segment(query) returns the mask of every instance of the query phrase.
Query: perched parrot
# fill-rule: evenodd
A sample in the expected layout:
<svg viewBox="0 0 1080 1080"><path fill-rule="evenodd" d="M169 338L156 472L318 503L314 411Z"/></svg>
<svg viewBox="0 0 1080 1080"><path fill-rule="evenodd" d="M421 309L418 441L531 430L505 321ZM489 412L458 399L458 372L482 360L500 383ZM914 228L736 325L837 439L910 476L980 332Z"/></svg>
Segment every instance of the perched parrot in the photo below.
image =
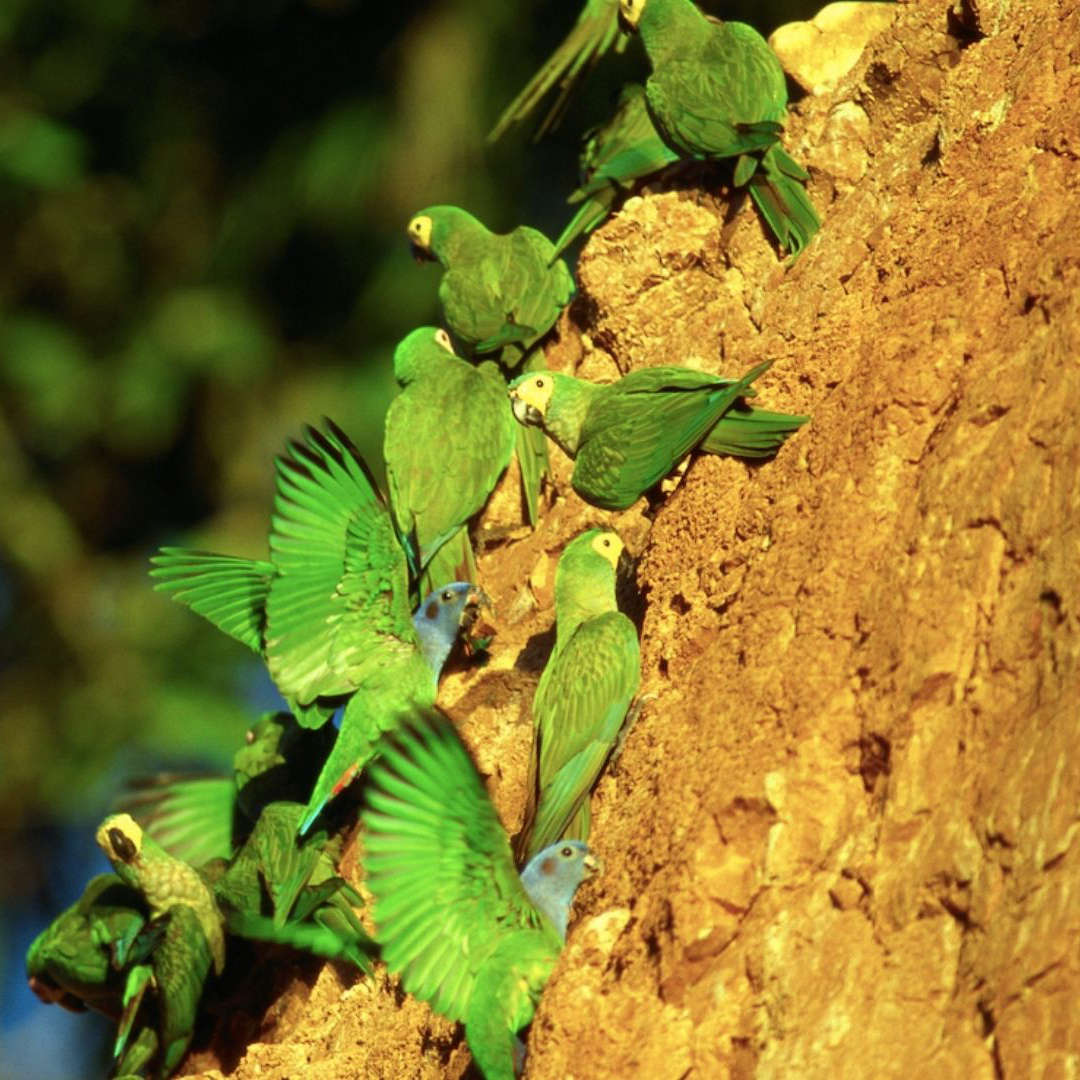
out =
<svg viewBox="0 0 1080 1080"><path fill-rule="evenodd" d="M750 194L781 248L796 256L820 227L820 220L803 186L809 175L779 145L788 100L784 69L764 38L749 25L734 21L720 22L708 19L690 0L620 0L620 16L626 28L639 31L653 70L646 84L647 104L657 131L673 150L686 159L701 160L735 157L734 186L749 185Z"/></svg>
<svg viewBox="0 0 1080 1080"><path fill-rule="evenodd" d="M132 946L148 920L146 905L138 892L122 882L115 874L101 874L91 879L79 900L58 916L36 937L27 953L26 970L31 989L43 1002L59 1004L70 1011L79 1012L91 1008L115 1019L120 1017L124 974Z"/></svg>
<svg viewBox="0 0 1080 1080"><path fill-rule="evenodd" d="M572 204L582 204L555 243L555 256L559 255L580 236L588 234L606 219L616 201L631 190L636 181L655 173L680 160L680 156L666 144L657 132L648 112L644 86L629 83L621 89L614 114L608 121L589 130L584 137L580 161L582 184L567 200Z"/></svg>
<svg viewBox="0 0 1080 1080"><path fill-rule="evenodd" d="M295 837L305 809L301 803L281 801L266 805L249 837L214 886L215 896L224 913L229 932L245 937L272 942L333 959L346 959L370 974L372 943L353 909L362 906L362 899L336 871L335 859L340 853L340 845L329 842L324 831L309 834L299 845Z"/></svg>
<svg viewBox="0 0 1080 1080"><path fill-rule="evenodd" d="M683 367L661 366L636 370L610 384L594 384L571 376L549 373L520 376L509 387L515 418L523 424L540 426L576 463L571 480L574 490L589 503L608 510L624 510L661 479L692 449L756 459L772 455L791 433L807 421L807 417L773 413L748 406L739 399L754 394L751 384L772 365L767 360L736 381Z"/></svg>
<svg viewBox="0 0 1080 1080"><path fill-rule="evenodd" d="M615 597L616 569L625 545L614 531L595 528L585 531L568 544L560 557L555 576L556 644L542 674L533 701L534 738L530 764L529 798L524 824L515 846L519 863L525 863L538 852L563 839L588 840L590 794L617 741L640 681L640 656L637 632L632 621L618 610Z"/></svg>
<svg viewBox="0 0 1080 1080"><path fill-rule="evenodd" d="M344 788L369 759L375 741L403 708L434 704L438 676L462 624L475 614L484 594L470 583L453 582L433 592L410 618L408 560L387 509L359 453L340 430L328 421L326 433L307 428L304 444L292 443L288 457L278 459L278 488L270 538L271 562L265 563L168 547L153 559L158 586L265 657L272 678L305 727L318 727L344 702L340 732L315 785L300 832L305 832L328 800Z"/></svg>
<svg viewBox="0 0 1080 1080"><path fill-rule="evenodd" d="M110 873L92 877L79 900L53 920L32 943L25 962L30 988L44 1003L55 1003L76 1012L92 1008L121 1023L125 1040L118 1039L116 1074L137 1074L151 1062L158 1050L158 1036L145 1011L140 1012L141 998L126 1003L131 985L143 983L147 945L146 929L148 917L144 900L138 891L123 883L117 875Z"/></svg>
<svg viewBox="0 0 1080 1080"><path fill-rule="evenodd" d="M224 919L209 885L192 866L168 854L147 835L129 815L123 814L109 816L97 830L97 841L119 877L144 897L155 927L160 928L161 938L154 946L150 959L157 1008L160 1057L156 1075L167 1077L183 1057L192 1036L202 990L211 966L220 975L225 963Z"/></svg>
<svg viewBox="0 0 1080 1080"><path fill-rule="evenodd" d="M430 326L413 331L398 345L394 357L394 375L403 389L388 409L385 427L384 454L387 466L391 507L399 532L410 539L419 559L422 591L431 591L444 581L476 581L476 568L468 527L469 520L482 509L513 454L517 429L506 400L504 379L495 364L474 365L456 356L447 333Z"/></svg>
<svg viewBox="0 0 1080 1080"><path fill-rule="evenodd" d="M559 95L537 130L535 138L539 139L559 124L573 89L611 48L620 53L625 49L628 39L620 30L618 18L619 0L585 0L585 5L574 27L552 55L507 107L488 136L488 142L494 142L513 126L523 121L554 86L559 85Z"/></svg>
<svg viewBox="0 0 1080 1080"><path fill-rule="evenodd" d="M129 813L167 852L199 868L214 859L231 859L247 838L265 806L277 800L300 801L308 797L337 736L331 724L314 730L301 727L290 713L268 711L246 734L244 745L234 754L234 776L166 774L134 781L130 793L117 801L116 810Z"/></svg>
<svg viewBox="0 0 1080 1080"><path fill-rule="evenodd" d="M370 768L364 816L367 884L374 898L376 936L389 971L400 974L403 988L452 1020L463 1020L469 1047L485 1080L513 1080L515 1053L521 1050L515 1034L530 1023L541 993L561 949L572 899L581 880L597 866L584 843L566 842L542 851L518 877L507 837L469 753L449 720L437 714L408 720L382 744L380 756Z"/></svg>
<svg viewBox="0 0 1080 1080"><path fill-rule="evenodd" d="M508 234L494 234L467 211L451 206L434 206L421 211L411 219L406 230L415 255L421 259L438 261L445 270L438 289L447 327L475 359L496 358L504 370L540 371L545 369L546 359L537 347L574 294L574 282L564 262L555 258L553 245L540 231L521 225ZM529 521L538 522L540 485L548 470L546 447L534 432L516 432L516 448Z"/></svg>

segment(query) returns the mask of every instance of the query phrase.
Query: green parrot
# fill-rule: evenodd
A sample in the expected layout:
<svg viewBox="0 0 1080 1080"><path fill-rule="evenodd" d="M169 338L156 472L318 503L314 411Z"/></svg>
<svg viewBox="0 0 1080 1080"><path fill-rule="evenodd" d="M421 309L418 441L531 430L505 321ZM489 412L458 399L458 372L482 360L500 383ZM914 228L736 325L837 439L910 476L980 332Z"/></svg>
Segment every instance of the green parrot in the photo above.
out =
<svg viewBox="0 0 1080 1080"><path fill-rule="evenodd" d="M398 731L384 741L379 758L370 766L364 817L367 885L373 895L376 936L389 971L400 974L405 989L451 1020L463 1020L470 1050L485 1080L513 1080L515 1055L521 1050L515 1034L529 1023L561 948L572 899L579 882L597 865L584 844L572 840L544 851L518 876L507 837L469 754L449 719L435 713L403 722Z"/></svg>
<svg viewBox="0 0 1080 1080"><path fill-rule="evenodd" d="M690 0L620 0L620 16L625 27L639 31L653 70L646 84L647 104L657 130L672 149L691 161L735 157L734 186L749 185L750 194L781 248L797 256L820 227L820 220L804 188L808 175L779 145L787 104L787 88L783 69L765 39L749 25L734 21L720 22L708 19Z"/></svg>
<svg viewBox="0 0 1080 1080"><path fill-rule="evenodd" d="M680 156L666 144L657 132L648 111L644 86L627 83L620 92L615 111L608 121L589 130L584 136L580 161L582 184L569 198L568 203L581 205L554 245L555 255L559 255L580 236L588 234L606 219L616 201L631 190L636 181L659 171L680 160Z"/></svg>
<svg viewBox="0 0 1080 1080"><path fill-rule="evenodd" d="M314 730L301 727L289 712L266 712L246 734L244 745L234 754L234 776L165 774L134 782L132 792L118 801L116 809L130 814L169 853L199 868L215 859L231 859L247 838L265 805L278 800L298 801L307 798L333 745L336 734L331 724Z"/></svg>
<svg viewBox="0 0 1080 1080"><path fill-rule="evenodd" d="M27 953L26 970L31 989L43 1002L59 1004L70 1011L79 1012L91 1008L117 1020L120 1016L125 972L135 942L148 920L145 903L138 892L122 882L116 874L108 873L93 877L78 900L53 920L33 941Z"/></svg>
<svg viewBox="0 0 1080 1080"><path fill-rule="evenodd" d="M277 459L278 487L270 539L271 560L268 564L168 547L153 559L158 586L264 656L272 678L304 727L320 727L338 706L345 704L339 734L315 784L300 831L306 831L327 801L344 789L371 756L373 744L402 708L434 704L438 676L462 624L472 617L485 596L469 582L453 582L435 591L410 618L408 562L389 512L360 454L337 427L327 420L325 433L307 428L304 444L294 442L287 457Z"/></svg>
<svg viewBox="0 0 1080 1080"><path fill-rule="evenodd" d="M560 557L555 576L556 644L542 674L533 701L534 738L530 764L529 798L524 824L515 846L519 863L525 863L538 852L563 839L588 840L590 794L616 743L640 681L640 655L637 631L632 621L618 610L615 597L616 569L625 546L616 532L593 527L569 543Z"/></svg>
<svg viewBox="0 0 1080 1080"><path fill-rule="evenodd" d="M456 356L447 333L430 326L413 331L398 345L394 357L394 374L402 389L386 413L384 449L392 510L399 533L411 539L420 567L422 592L429 592L445 581L476 581L476 567L467 524L482 509L513 454L516 430L506 398L504 379L494 364L474 365Z"/></svg>
<svg viewBox="0 0 1080 1080"><path fill-rule="evenodd" d="M661 366L636 370L610 384L598 384L556 373L520 376L509 387L514 414L521 424L540 426L576 463L571 480L574 490L589 503L608 510L624 510L668 473L692 449L751 458L771 456L791 433L807 422L807 417L767 412L744 404L740 399L754 394L751 384L773 364L767 360L736 381L684 367Z"/></svg>
<svg viewBox="0 0 1080 1080"><path fill-rule="evenodd" d="M415 255L422 260L437 260L445 270L438 289L447 327L475 359L496 358L504 370L544 371L547 361L537 345L553 326L575 292L573 280L564 262L556 258L552 244L541 232L523 225L506 234L494 234L468 212L453 206L433 206L419 212L410 221L406 230ZM539 488L548 470L546 447L535 432L517 431L516 446L529 522L535 525L539 519Z"/></svg>
<svg viewBox="0 0 1080 1080"><path fill-rule="evenodd" d="M150 960L157 1009L160 1058L156 1073L161 1078L169 1075L182 1058L191 1039L202 990L211 967L220 975L225 961L224 919L209 885L192 866L168 854L146 834L129 814L115 814L106 819L98 828L96 840L122 881L142 894L161 939L154 945Z"/></svg>
<svg viewBox="0 0 1080 1080"><path fill-rule="evenodd" d="M552 55L502 113L488 137L488 142L494 142L511 127L523 121L549 91L558 84L559 92L555 102L534 135L537 140L556 127L561 119L573 89L610 49L620 53L625 49L628 39L620 30L618 18L619 0L585 0L585 4L574 27Z"/></svg>
<svg viewBox="0 0 1080 1080"><path fill-rule="evenodd" d="M371 941L353 909L362 906L362 899L336 871L335 859L340 853L340 844L330 843L324 831L310 833L299 845L295 838L306 807L301 803L281 801L265 805L251 834L214 885L215 897L224 912L229 933L288 946L332 959L346 959L370 974Z"/></svg>

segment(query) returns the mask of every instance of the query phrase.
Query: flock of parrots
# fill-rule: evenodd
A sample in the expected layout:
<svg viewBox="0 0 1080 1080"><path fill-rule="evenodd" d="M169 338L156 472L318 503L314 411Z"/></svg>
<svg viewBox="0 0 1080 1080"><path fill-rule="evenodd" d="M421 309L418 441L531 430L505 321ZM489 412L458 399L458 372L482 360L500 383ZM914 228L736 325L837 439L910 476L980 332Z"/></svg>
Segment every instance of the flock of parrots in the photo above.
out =
<svg viewBox="0 0 1080 1080"><path fill-rule="evenodd" d="M588 0L572 33L504 114L492 135L523 119L552 87L561 93L543 126L552 126L579 75L637 29L654 70L645 85L625 87L611 121L586 135L578 211L556 245L530 227L497 236L461 208L435 205L416 214L406 227L414 252L443 266L439 292L447 329L415 329L396 348L393 371L402 389L385 417L386 499L348 438L331 421L305 431L276 462L276 490L266 562L168 547L152 560L156 587L259 654L291 711L266 715L249 731L229 777L169 777L138 786L96 835L115 872L94 877L79 900L38 935L26 958L31 987L43 1000L116 1018L115 1074L167 1077L185 1056L207 979L225 968L230 937L269 942L370 969L377 956L411 993L464 1027L473 1057L486 1080L513 1080L525 1057L520 1040L560 951L576 887L597 865L587 846L590 792L627 728L640 678L637 628L616 605L615 584L623 543L613 530L592 527L565 546L555 577L556 639L533 700L534 735L524 827L511 844L455 726L435 709L439 672L460 635L469 638L487 598L479 587L469 527L516 453L526 517L537 524L549 437L575 461L571 486L586 501L607 511L628 508L693 449L758 459L772 454L807 418L764 411L747 403L767 362L732 380L677 366L643 368L605 386L546 371L541 344L574 294L574 281L558 252L600 223L637 180L679 161L734 157L734 186L746 186L781 249L797 256L820 224L802 185L808 176L779 146L786 105L785 75L767 43L748 25L707 19L690 0ZM337 870L353 803L332 800L363 772L363 877L373 900L369 934L357 915L363 899Z"/></svg>

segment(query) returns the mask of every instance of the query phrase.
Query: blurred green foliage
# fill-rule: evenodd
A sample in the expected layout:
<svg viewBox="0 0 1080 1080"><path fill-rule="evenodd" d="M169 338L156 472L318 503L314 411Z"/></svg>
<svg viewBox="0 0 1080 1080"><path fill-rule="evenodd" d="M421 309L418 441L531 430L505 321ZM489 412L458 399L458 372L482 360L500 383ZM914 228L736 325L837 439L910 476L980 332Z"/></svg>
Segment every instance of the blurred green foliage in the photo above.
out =
<svg viewBox="0 0 1080 1080"><path fill-rule="evenodd" d="M150 589L146 560L161 543L178 543L263 558L272 496L272 457L302 423L332 414L377 466L385 408L394 391L390 359L394 343L416 325L436 320L437 271L413 265L401 230L413 211L431 202L463 204L498 230L526 221L556 235L569 214L562 201L574 185L578 134L605 113L615 87L646 72L638 47L594 78L555 138L533 147L525 130L489 150L483 139L496 115L577 18L577 0L449 0L381 5L349 0L3 0L0 11L0 582L0 904L58 909L72 897L51 895L47 836L63 826L89 827L106 812L124 777L183 763L225 767L257 707L259 662L205 623ZM722 8L727 17L750 17L765 29L814 9L789 3Z"/></svg>

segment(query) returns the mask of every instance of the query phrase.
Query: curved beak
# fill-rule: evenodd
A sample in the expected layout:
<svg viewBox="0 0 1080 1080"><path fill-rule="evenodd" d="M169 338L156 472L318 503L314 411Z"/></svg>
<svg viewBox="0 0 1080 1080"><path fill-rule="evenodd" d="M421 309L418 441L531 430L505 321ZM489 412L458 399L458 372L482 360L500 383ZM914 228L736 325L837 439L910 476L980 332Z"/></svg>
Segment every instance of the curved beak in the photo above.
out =
<svg viewBox="0 0 1080 1080"><path fill-rule="evenodd" d="M429 249L421 247L415 243L410 242L410 247L413 258L418 263L432 262L437 261L435 256Z"/></svg>
<svg viewBox="0 0 1080 1080"><path fill-rule="evenodd" d="M583 865L588 872L588 876L601 872L603 868L603 864L599 857L594 854L590 851L583 857Z"/></svg>
<svg viewBox="0 0 1080 1080"><path fill-rule="evenodd" d="M524 426L543 426L543 416L538 409L526 402L511 391L510 394L513 414L516 420Z"/></svg>

